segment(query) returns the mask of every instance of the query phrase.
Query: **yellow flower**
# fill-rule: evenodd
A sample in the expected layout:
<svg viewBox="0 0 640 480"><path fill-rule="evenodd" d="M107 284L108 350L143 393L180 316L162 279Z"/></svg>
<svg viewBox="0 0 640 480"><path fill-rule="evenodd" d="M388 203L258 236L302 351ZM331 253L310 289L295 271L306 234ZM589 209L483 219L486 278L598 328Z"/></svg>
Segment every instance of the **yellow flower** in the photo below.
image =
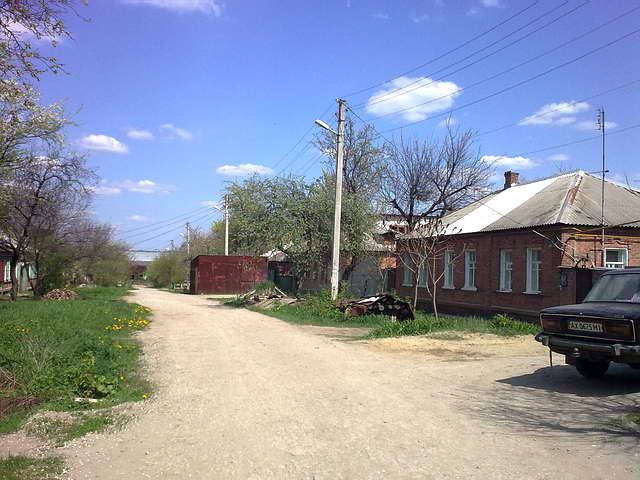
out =
<svg viewBox="0 0 640 480"><path fill-rule="evenodd" d="M148 395L147 394L143 394L142 397L143 399L147 399L148 397Z"/></svg>

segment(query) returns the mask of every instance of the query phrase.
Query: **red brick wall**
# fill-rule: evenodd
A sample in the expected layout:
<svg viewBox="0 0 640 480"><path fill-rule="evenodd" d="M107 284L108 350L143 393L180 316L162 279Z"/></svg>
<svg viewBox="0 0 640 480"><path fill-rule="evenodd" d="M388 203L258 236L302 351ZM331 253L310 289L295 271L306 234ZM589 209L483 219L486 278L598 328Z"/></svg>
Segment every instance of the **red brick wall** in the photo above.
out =
<svg viewBox="0 0 640 480"><path fill-rule="evenodd" d="M464 249L476 249L476 291L461 290L464 284L464 257L460 257L454 267L454 290L442 288L441 280L436 295L439 306L445 310L484 313L504 312L522 316L536 316L540 309L555 305L576 303L576 292L575 269L560 269L560 265L570 267L575 266L572 258L562 251L564 241L576 249L577 256L570 247L566 250L575 257L594 249L594 238L577 238L570 232L556 227L537 230L551 240L546 239L531 231L511 231L468 234L451 237L449 243L458 254ZM540 294L525 294L526 270L526 248L541 248ZM637 235L639 238L607 237L605 247L620 247L629 248L629 264L640 266L640 229L623 229L625 236ZM512 253L512 293L499 292L500 264L500 249L510 249ZM413 297L414 288L402 286L404 265L398 261L396 288L400 295ZM426 288L418 287L418 297L424 304L431 301ZM442 272L442 261L437 261L437 271Z"/></svg>

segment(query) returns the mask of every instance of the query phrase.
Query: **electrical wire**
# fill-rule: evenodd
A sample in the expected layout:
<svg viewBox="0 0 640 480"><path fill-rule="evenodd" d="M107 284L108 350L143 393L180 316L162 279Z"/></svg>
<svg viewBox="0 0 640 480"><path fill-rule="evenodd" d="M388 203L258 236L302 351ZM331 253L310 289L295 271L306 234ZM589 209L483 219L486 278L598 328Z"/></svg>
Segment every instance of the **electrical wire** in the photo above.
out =
<svg viewBox="0 0 640 480"><path fill-rule="evenodd" d="M392 116L415 109L415 108L429 104L458 94L463 91L467 91L472 88L511 72L523 66L533 62L545 56L555 52L585 37L638 10L640 10L640 6L638 6L610 20L548 50L514 66L483 79L461 88L449 94L434 98L424 102L402 109L377 116L376 120L383 117Z"/></svg>
<svg viewBox="0 0 640 480"><path fill-rule="evenodd" d="M459 60L425 76L428 81L424 84L425 78L419 78L402 87L394 89L372 101L363 102L353 107L359 109L365 107L388 101L399 96L405 95L414 91L425 87L454 74L464 70L512 46L544 29L588 4L590 2L587 1L566 12L552 20L528 33L486 55L460 68L445 74L436 79L431 79L432 76L445 71L451 67L457 65L483 51L493 46L514 34L518 33L545 16L550 14L567 4L566 2L552 9L537 17L519 29L515 30L486 46L466 56ZM408 88L419 83L421 84L411 88Z"/></svg>
<svg viewBox="0 0 640 480"><path fill-rule="evenodd" d="M181 225L172 228L159 234L153 236L140 241L130 247L130 250L138 246L147 242L163 236L176 231L178 229L183 227ZM193 220L193 223L197 223L203 220L211 218L212 220L215 216L215 214L207 213L207 214L197 219Z"/></svg>
<svg viewBox="0 0 640 480"><path fill-rule="evenodd" d="M133 238L141 236L148 235L163 228L169 227L171 225L176 224L180 224L175 227L171 228L181 228L183 223L188 222L193 222L194 220L201 212L200 213L184 218L167 223L163 225L160 225L146 231L140 232L135 233L131 235L127 235L119 240L127 241ZM209 210L204 215L208 215L212 213L219 213L217 212L212 212ZM206 209L210 209L212 208L207 206Z"/></svg>
<svg viewBox="0 0 640 480"><path fill-rule="evenodd" d="M562 63L533 76L504 88L498 91L466 104L454 108L442 113L433 115L417 121L412 122L396 127L385 130L380 133L387 133L425 122L445 115L449 115L454 112L468 107L497 96L538 79L548 74L572 64L636 34L640 32L640 29L636 29L611 41L606 43L568 61Z"/></svg>
<svg viewBox="0 0 640 480"><path fill-rule="evenodd" d="M507 23L530 9L539 3L539 0L536 1L499 23L451 49L431 59L420 65L402 73L390 79L342 96L342 98L350 97L373 89L384 85L397 78L410 74L447 56L463 48Z"/></svg>
<svg viewBox="0 0 640 480"><path fill-rule="evenodd" d="M194 210L168 219L155 222L142 226L122 231L118 232L118 235L121 235L140 230L147 229L156 225L163 224L175 219L186 217L203 210L211 207L208 206L203 206Z"/></svg>

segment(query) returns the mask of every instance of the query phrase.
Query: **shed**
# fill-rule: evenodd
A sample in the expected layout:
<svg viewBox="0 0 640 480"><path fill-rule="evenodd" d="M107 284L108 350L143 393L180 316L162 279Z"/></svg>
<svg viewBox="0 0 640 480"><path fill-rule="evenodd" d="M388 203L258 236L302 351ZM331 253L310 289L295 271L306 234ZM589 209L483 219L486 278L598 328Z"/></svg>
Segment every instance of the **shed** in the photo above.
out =
<svg viewBox="0 0 640 480"><path fill-rule="evenodd" d="M268 261L267 257L251 256L200 255L192 260L190 274L190 294L235 294L247 292L255 287L256 283L266 281L268 277Z"/></svg>

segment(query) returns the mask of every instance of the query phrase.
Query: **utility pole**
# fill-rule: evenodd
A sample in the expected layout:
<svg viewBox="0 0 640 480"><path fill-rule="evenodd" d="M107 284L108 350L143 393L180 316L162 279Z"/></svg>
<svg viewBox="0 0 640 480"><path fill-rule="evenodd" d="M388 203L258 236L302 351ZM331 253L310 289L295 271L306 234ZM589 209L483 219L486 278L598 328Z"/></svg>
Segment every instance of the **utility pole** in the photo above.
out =
<svg viewBox="0 0 640 480"><path fill-rule="evenodd" d="M605 113L604 108L599 108L597 114L597 129L602 132L602 174L601 197L601 224L602 228L601 235L602 261L602 267L605 267L606 262L605 239L605 174L606 172L605 165Z"/></svg>
<svg viewBox="0 0 640 480"><path fill-rule="evenodd" d="M228 195L224 195L224 207L225 229L225 256L229 256L229 223L228 200Z"/></svg>
<svg viewBox="0 0 640 480"><path fill-rule="evenodd" d="M344 153L344 127L345 121L346 101L342 99L338 99L338 114L337 137L336 160L335 208L334 215L333 244L332 269L331 276L331 296L334 301L337 297L339 285L340 238L341 234L341 214L342 198L343 166L344 161L343 157Z"/></svg>
<svg viewBox="0 0 640 480"><path fill-rule="evenodd" d="M186 228L186 236L187 252L188 259L191 260L190 255L190 224L188 221L185 226Z"/></svg>

